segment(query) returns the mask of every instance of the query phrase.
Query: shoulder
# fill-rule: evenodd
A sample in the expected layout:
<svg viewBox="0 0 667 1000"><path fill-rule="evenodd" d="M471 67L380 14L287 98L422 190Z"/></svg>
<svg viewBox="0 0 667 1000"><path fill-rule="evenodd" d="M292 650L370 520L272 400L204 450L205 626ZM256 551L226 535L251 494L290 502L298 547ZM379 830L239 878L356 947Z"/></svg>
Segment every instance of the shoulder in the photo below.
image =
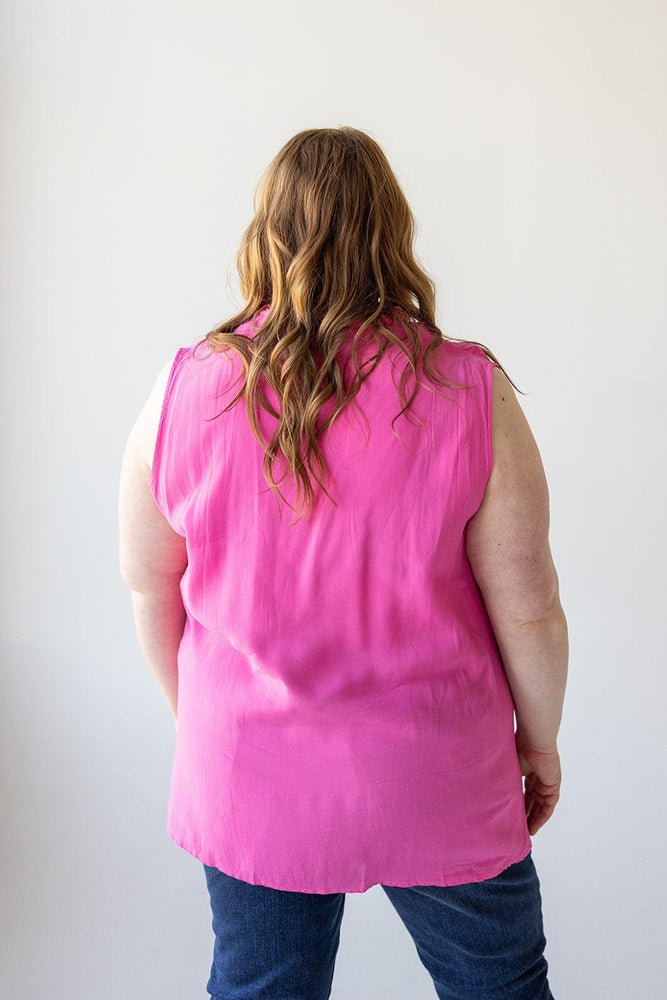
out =
<svg viewBox="0 0 667 1000"><path fill-rule="evenodd" d="M497 366L493 371L492 421L493 465L488 490L489 496L505 497L506 503L518 505L532 504L543 513L548 507L548 490L540 452L527 419L520 405L513 388L506 375Z"/></svg>
<svg viewBox="0 0 667 1000"><path fill-rule="evenodd" d="M493 368L492 380L492 400L494 452L498 465L500 458L511 453L513 462L521 458L534 460L536 448L530 427L517 398L512 385L503 371L497 366Z"/></svg>
<svg viewBox="0 0 667 1000"><path fill-rule="evenodd" d="M480 345L476 343L464 341L446 341L451 355L456 358L462 363L485 368L492 367L494 362Z"/></svg>
<svg viewBox="0 0 667 1000"><path fill-rule="evenodd" d="M438 346L436 352L439 366L444 368L445 373L460 383L469 383L475 385L481 382L490 385L491 371L495 366L495 362L489 357L480 345L470 342L444 339Z"/></svg>

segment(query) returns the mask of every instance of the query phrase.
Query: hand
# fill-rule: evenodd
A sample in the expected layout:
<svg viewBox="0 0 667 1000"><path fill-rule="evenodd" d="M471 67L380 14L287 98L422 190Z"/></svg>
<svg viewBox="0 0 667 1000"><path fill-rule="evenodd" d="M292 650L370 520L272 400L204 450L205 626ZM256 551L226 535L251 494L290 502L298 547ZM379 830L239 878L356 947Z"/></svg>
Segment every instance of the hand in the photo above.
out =
<svg viewBox="0 0 667 1000"><path fill-rule="evenodd" d="M560 796L561 772L559 753L556 748L550 751L537 750L521 742L520 736L516 736L516 747L522 775L525 776L524 793L524 801L529 833L532 837L546 823L553 813Z"/></svg>

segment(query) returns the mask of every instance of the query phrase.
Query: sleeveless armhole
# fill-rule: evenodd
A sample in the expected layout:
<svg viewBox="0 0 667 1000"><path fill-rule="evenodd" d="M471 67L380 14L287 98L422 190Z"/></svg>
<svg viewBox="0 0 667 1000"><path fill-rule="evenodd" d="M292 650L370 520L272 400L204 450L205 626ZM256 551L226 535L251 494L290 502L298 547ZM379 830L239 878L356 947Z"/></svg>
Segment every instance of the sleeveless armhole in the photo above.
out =
<svg viewBox="0 0 667 1000"><path fill-rule="evenodd" d="M493 470L494 455L493 450L493 371L501 366L492 361L485 355L486 361L486 386L487 398L486 402L487 408L486 431L486 450L487 472L486 481L488 481Z"/></svg>
<svg viewBox="0 0 667 1000"><path fill-rule="evenodd" d="M481 406L477 409L478 416L484 421L483 436L480 434L479 444L483 447L484 479L484 488L490 477L493 469L493 371L500 366L491 359L479 345L472 343L466 343L462 345L477 362L481 362L483 366L483 372L479 371L477 364L473 365L475 372L473 381L482 388L483 396Z"/></svg>
<svg viewBox="0 0 667 1000"><path fill-rule="evenodd" d="M185 347L178 350L174 358L168 378L162 402L151 469L150 486L152 494L158 507L167 520L168 516L161 486L161 476L165 431L170 402L178 370L184 357L191 351L192 347Z"/></svg>

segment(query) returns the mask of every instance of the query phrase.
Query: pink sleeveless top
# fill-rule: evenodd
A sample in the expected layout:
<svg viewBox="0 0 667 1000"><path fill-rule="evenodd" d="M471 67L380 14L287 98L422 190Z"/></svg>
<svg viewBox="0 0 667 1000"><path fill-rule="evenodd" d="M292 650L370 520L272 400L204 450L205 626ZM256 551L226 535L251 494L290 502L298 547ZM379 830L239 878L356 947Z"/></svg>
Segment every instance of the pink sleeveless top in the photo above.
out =
<svg viewBox="0 0 667 1000"><path fill-rule="evenodd" d="M314 516L292 525L292 511L279 507L262 474L262 451L249 428L244 400L213 420L238 391L241 365L235 352L214 353L204 341L176 353L165 394L152 469L152 491L162 513L187 542L188 564L181 586L187 619L178 655L178 723L167 819L167 835L197 859L247 882L287 890L319 893L362 892L373 885L447 885L486 880L527 855L531 848L523 804L522 778L514 746L514 706L490 623L465 553L466 523L479 507L492 466L491 409L492 363L476 345L445 342L438 349L441 368L466 387L441 394L420 388L411 410L424 426L402 416L390 427L401 406L396 387L405 356L390 347L355 399L320 438L337 507L320 494ZM292 480L286 477L280 487L293 502ZM262 410L261 427L270 432L273 419ZM252 336L250 322L236 331Z"/></svg>

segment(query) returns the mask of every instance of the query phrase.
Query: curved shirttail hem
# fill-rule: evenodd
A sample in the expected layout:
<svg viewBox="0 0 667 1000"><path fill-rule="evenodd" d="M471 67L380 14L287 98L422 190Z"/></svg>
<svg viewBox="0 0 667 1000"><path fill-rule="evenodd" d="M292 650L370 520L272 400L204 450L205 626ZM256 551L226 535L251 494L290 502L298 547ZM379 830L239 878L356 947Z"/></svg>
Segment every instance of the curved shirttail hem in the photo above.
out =
<svg viewBox="0 0 667 1000"><path fill-rule="evenodd" d="M480 869L472 869L470 874L436 882L430 881L426 882L414 881L398 883L378 880L362 883L361 887L356 886L332 889L315 889L298 886L289 887L273 885L268 882L250 882L250 884L257 884L284 891L301 892L315 894L329 894L337 892L348 893L363 893L375 885L384 885L396 887L431 886L445 887L469 884L488 880L500 874L508 867L525 859L532 849L532 843L528 834L528 848L523 847L516 858L512 856L499 867L494 865L491 870L480 877L479 873ZM169 837L180 847L203 864L213 867L219 867L211 860L205 860L208 856L204 850L188 847L185 839L167 831ZM240 873L230 870L226 867L219 870L232 877L249 883L249 879Z"/></svg>

